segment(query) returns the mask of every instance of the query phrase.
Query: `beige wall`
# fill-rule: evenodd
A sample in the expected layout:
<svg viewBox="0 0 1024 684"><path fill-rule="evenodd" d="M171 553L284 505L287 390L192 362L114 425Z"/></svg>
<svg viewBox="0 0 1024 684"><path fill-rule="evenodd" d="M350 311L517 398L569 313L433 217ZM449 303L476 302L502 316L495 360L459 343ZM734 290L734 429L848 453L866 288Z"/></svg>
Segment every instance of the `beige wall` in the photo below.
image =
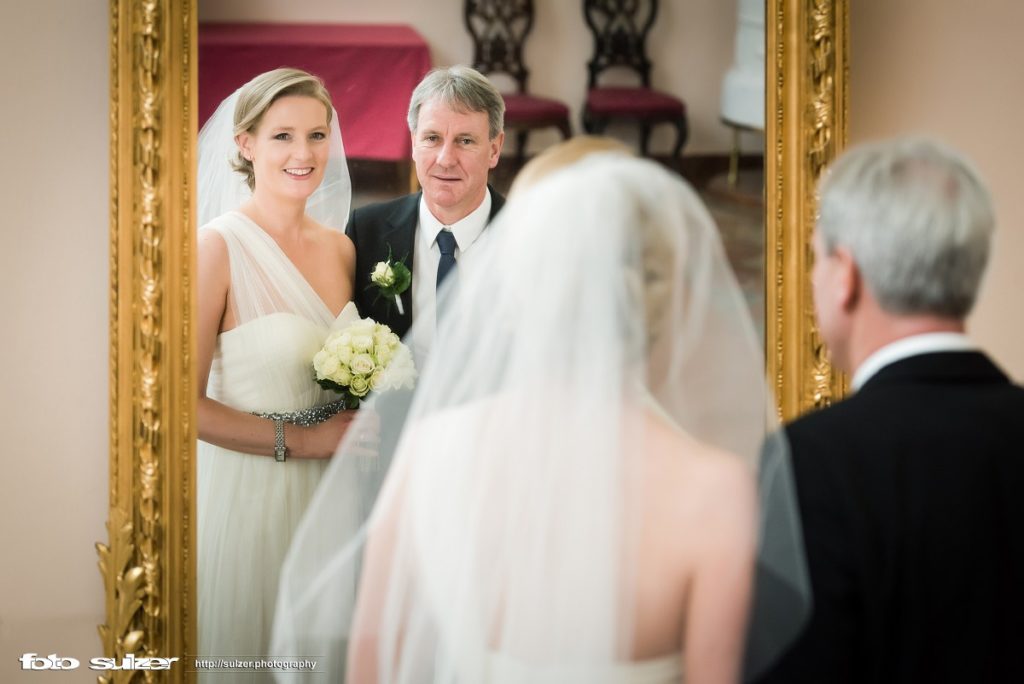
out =
<svg viewBox="0 0 1024 684"><path fill-rule="evenodd" d="M3 473L0 477L0 525L3 561L0 565L0 682L50 680L43 673L21 672L17 659L23 652L56 653L85 660L102 654L95 626L103 619L103 593L93 542L106 539L108 342L107 325L108 146L107 0L38 0L28 3L6 3L0 29L0 92L4 92L0 145L8 160L0 168L3 215L0 230L0 308L3 318L0 351L0 432L3 448ZM62 682L95 681L95 673L82 668L74 673L53 673Z"/></svg>
<svg viewBox="0 0 1024 684"><path fill-rule="evenodd" d="M937 137L969 154L990 186L996 206L998 226L993 255L978 307L968 323L971 336L993 353L1016 380L1024 380L1024 195L1020 188L1021 169L1024 164L1024 128L1021 124L1024 101L1021 70L1024 60L1024 44L1020 39L1024 24L1024 4L1016 0L989 0L984 3L966 3L961 0L905 0L901 2L851 2L851 142L917 131Z"/></svg>
<svg viewBox="0 0 1024 684"><path fill-rule="evenodd" d="M663 0L648 46L654 69L654 86L683 98L688 103L691 134L684 153L725 153L731 146L731 133L718 121L721 81L732 62L736 17L736 0ZM276 0L201 0L199 7L200 21L268 21L379 23L405 23L414 26L430 44L434 65L462 64L472 59L472 45L462 19L463 0L375 0L306 0L300 3L287 3ZM535 0L536 21L527 43L525 59L531 71L530 91L560 99L572 108L572 124L579 130L579 109L586 93L586 63L592 51L592 40L586 27L578 0ZM651 150L656 153L669 153L675 132L669 125L655 129ZM531 136L531 151L558 140L557 133L541 133ZM763 142L759 135L744 135L744 148L759 151ZM636 135L634 128L615 129L615 134L632 141Z"/></svg>

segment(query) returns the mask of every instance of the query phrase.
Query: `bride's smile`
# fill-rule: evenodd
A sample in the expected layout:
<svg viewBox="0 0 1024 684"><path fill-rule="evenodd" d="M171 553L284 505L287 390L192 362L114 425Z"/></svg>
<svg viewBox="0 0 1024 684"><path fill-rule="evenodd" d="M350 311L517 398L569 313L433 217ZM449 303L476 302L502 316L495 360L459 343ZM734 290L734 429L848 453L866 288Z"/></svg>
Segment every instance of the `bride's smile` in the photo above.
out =
<svg viewBox="0 0 1024 684"><path fill-rule="evenodd" d="M325 105L315 98L300 96L286 96L278 99L268 108L255 132L239 134L238 141L244 156L253 164L256 180L255 195L265 194L286 198L290 201L305 201L321 183L330 151L328 122Z"/></svg>

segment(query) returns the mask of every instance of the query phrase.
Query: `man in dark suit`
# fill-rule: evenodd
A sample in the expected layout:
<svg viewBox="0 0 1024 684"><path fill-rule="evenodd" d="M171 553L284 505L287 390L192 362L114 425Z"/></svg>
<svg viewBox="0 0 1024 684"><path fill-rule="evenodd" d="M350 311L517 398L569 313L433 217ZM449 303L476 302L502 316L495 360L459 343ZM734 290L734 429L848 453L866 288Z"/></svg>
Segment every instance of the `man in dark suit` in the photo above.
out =
<svg viewBox="0 0 1024 684"><path fill-rule="evenodd" d="M455 271L456 262L472 258L474 244L505 201L487 183L489 170L497 165L503 142L504 103L500 94L483 75L468 67L457 66L432 70L412 93L408 117L412 140L412 154L422 192L354 211L346 231L356 246L356 303L361 314L389 325L400 337L405 335L414 320L422 316L435 317L435 291L442 280ZM390 257L404 262L412 273L412 284L401 296L401 308L392 297L382 296L369 279L377 263ZM420 325L412 342L415 355L421 363L433 341L433 325Z"/></svg>
<svg viewBox="0 0 1024 684"><path fill-rule="evenodd" d="M790 446L813 596L813 613L802 635L762 682L1024 682L1019 643L1024 639L1024 392L965 336L964 319L972 308L989 252L994 215L989 195L970 166L955 151L926 140L901 139L855 148L836 162L821 189L821 213L814 238L813 290L818 324L836 367L852 373L852 397L794 422L785 429Z"/></svg>

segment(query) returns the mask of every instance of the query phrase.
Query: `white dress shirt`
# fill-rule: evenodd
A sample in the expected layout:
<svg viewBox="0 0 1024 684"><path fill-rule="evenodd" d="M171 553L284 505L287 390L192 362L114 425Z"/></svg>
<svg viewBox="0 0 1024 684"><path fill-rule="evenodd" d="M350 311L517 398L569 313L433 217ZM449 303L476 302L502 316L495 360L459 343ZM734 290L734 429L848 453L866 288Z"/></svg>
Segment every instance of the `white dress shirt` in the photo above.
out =
<svg viewBox="0 0 1024 684"><path fill-rule="evenodd" d="M851 383L853 391L858 390L881 369L895 362L909 357L928 353L977 350L977 346L963 333L946 332L920 334L902 338L878 349L860 364L853 376Z"/></svg>
<svg viewBox="0 0 1024 684"><path fill-rule="evenodd" d="M430 211L424 199L420 198L418 223L415 238L415 246L413 258L412 297L412 313L415 330L412 349L417 366L422 368L433 343L435 332L436 300L436 278L441 255L436 239L441 230L448 229L454 234L457 244L455 252L458 269L471 255L471 249L487 225L493 201L488 188L482 203L471 213L459 221L449 226L442 224ZM429 318L430 324L424 322Z"/></svg>

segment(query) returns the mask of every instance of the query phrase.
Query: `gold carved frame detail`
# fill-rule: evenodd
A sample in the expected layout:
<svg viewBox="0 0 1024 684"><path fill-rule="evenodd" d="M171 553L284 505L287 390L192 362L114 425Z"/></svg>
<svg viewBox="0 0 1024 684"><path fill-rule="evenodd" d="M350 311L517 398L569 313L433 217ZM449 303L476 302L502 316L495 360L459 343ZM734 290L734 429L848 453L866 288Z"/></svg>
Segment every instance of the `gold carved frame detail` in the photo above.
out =
<svg viewBox="0 0 1024 684"><path fill-rule="evenodd" d="M152 680L195 681L194 667L184 659L196 652L195 383L193 325L195 318L195 180L197 7L194 0L110 0L110 149L111 222L110 245L110 488L107 544L97 544L106 591L106 620L99 628L104 654L119 659L126 654L183 658L167 673L117 672L100 681ZM815 327L809 285L810 239L816 208L815 185L826 164L841 150L846 138L848 0L767 0L766 235L766 361L778 398L780 415L788 419L843 394L846 380L833 372Z"/></svg>
<svg viewBox="0 0 1024 684"><path fill-rule="evenodd" d="M846 377L833 370L816 327L810 285L812 254L810 243L817 210L816 184L828 163L844 148L847 133L848 87L848 0L768 0L766 22L766 139L765 162L766 196L766 292L766 366L775 390L780 417L789 420L809 410L825 406L846 392Z"/></svg>
<svg viewBox="0 0 1024 684"><path fill-rule="evenodd" d="M104 654L120 659L130 652L139 657L181 657L196 652L195 530L194 475L195 442L194 339L194 198L197 14L194 0L110 0L110 154L111 222L110 245L110 454L108 545L96 544L106 590L106 620L99 628ZM127 682L133 679L153 680L169 673L116 671L99 682ZM195 677L184 673L193 668L180 661L169 672L174 682Z"/></svg>

